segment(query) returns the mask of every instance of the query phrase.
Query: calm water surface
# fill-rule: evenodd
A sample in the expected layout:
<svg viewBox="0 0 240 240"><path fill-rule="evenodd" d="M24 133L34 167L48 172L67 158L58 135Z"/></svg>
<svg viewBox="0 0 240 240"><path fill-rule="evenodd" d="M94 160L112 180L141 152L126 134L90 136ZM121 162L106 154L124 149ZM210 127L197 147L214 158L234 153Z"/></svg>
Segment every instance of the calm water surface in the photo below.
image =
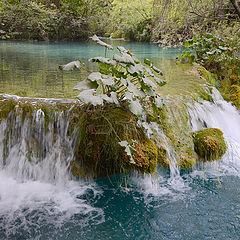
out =
<svg viewBox="0 0 240 240"><path fill-rule="evenodd" d="M46 97L71 98L75 98L78 93L72 89L76 84L87 76L86 71L80 71L62 72L58 70L58 66L79 59L87 64L87 68L94 68L95 64L89 65L87 60L92 57L99 56L104 56L104 49L96 44L84 43L38 43L16 42L0 41L0 92L8 93L23 96ZM183 94L194 91L201 82L201 80L186 73L191 68L188 66L177 66L174 60L182 50L178 49L171 49L165 50L153 44L139 43L135 43L120 41L109 42L115 46L122 45L127 49L131 49L134 54L141 59L145 57L152 59L156 65L164 71L164 76L168 83L160 90L165 94ZM107 51L109 56L112 54L112 51Z"/></svg>

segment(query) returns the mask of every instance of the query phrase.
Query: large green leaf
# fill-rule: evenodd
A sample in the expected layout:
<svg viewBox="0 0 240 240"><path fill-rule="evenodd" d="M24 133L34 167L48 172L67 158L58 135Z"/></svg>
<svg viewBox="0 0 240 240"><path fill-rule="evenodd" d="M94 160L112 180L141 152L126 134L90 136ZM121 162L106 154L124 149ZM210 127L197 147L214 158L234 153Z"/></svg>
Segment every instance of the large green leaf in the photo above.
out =
<svg viewBox="0 0 240 240"><path fill-rule="evenodd" d="M92 62L96 62L103 63L109 65L114 66L118 63L114 60L112 60L108 58L102 57L93 57L95 58L90 58L89 61Z"/></svg>
<svg viewBox="0 0 240 240"><path fill-rule="evenodd" d="M111 50L113 50L113 47L110 45L100 40L98 36L97 35L93 35L95 36L89 37L98 44Z"/></svg>
<svg viewBox="0 0 240 240"><path fill-rule="evenodd" d="M73 61L65 65L60 65L59 68L61 70L68 71L76 69L79 69L81 65L80 61L76 60L78 61Z"/></svg>

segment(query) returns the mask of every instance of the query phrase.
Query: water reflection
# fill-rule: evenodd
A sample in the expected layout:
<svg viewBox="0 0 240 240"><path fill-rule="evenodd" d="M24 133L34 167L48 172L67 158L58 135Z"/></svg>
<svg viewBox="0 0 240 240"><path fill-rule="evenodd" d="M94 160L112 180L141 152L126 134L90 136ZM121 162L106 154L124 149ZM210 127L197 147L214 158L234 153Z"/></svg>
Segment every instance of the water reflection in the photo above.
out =
<svg viewBox="0 0 240 240"><path fill-rule="evenodd" d="M61 72L58 68L59 65L67 63L74 60L79 59L87 63L87 68L95 68L87 62L88 58L96 56L103 56L104 52L103 48L94 44L86 43L50 43L28 42L18 42L0 41L0 93L6 93L20 95L20 96L69 98L75 98L78 93L72 89L79 81L87 76L86 71ZM156 65L162 69L168 84L159 90L164 94L185 94L193 89L198 88L199 79L186 73L189 67L185 67L177 66L174 60L182 50L180 49L171 49L165 50L153 44L116 41L110 43L116 45L123 45L126 49L131 49L136 56L140 58L147 57L152 59ZM109 50L108 54L109 56L113 53Z"/></svg>

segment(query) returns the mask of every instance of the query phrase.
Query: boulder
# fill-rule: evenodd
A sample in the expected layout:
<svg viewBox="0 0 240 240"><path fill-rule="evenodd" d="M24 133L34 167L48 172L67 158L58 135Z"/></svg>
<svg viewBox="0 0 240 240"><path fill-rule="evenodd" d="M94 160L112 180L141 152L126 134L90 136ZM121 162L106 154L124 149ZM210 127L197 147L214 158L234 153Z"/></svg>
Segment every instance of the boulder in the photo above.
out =
<svg viewBox="0 0 240 240"><path fill-rule="evenodd" d="M199 157L199 160L204 162L208 161L219 160L225 154L227 147L221 130L216 128L207 128L209 129L204 129L193 133L194 144L194 148Z"/></svg>
<svg viewBox="0 0 240 240"><path fill-rule="evenodd" d="M76 151L76 159L70 170L74 176L81 176L83 175L93 177L106 177L115 174L132 170L150 174L155 171L157 164L157 150L154 144L144 133L143 129L138 126L136 117L129 111L122 107L110 104L108 105L93 107L89 107L78 116L78 121L74 120L75 130L79 131L79 138ZM131 147L132 156L134 161L131 161L125 150L126 149L118 144L122 141L127 141Z"/></svg>

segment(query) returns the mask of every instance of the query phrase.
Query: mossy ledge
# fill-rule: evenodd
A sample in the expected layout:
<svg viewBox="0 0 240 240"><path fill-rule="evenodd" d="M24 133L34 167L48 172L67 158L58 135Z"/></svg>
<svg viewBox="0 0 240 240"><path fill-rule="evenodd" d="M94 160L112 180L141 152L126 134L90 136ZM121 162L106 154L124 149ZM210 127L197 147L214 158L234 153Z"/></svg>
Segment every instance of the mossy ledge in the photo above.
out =
<svg viewBox="0 0 240 240"><path fill-rule="evenodd" d="M137 118L131 112L127 110L125 105L119 106L112 104L107 104L95 107L91 105L80 104L78 101L68 103L59 101L43 102L45 101L40 99L36 100L23 98L18 99L0 97L0 123L5 120L10 127L12 119L18 117L24 123L25 120L31 122L31 126L35 128L36 115L39 108L44 114L44 128L45 134L51 134L50 128L55 128L57 125L56 115L68 122L67 137L73 138L73 149L75 149L75 156L69 166L70 171L74 177L104 177L123 172L136 171L143 173L151 174L156 171L157 161L157 149L154 143L145 135L144 131L137 123ZM124 148L119 145L119 141L127 141L136 150L132 152L134 163L131 163L129 156L126 153ZM33 146L30 143L28 151L32 151Z"/></svg>
<svg viewBox="0 0 240 240"><path fill-rule="evenodd" d="M17 116L21 116L22 122L26 119L32 119L34 116L34 112L35 112L40 109L41 109L44 114L45 128L46 132L48 130L48 126L51 121L54 121L54 113L57 112L62 112L65 116L71 107L76 106L76 102L66 102L59 100L58 99L47 102L46 99L40 99L22 98L16 99L9 97L4 97L0 95L0 123L8 117L11 112Z"/></svg>
<svg viewBox="0 0 240 240"><path fill-rule="evenodd" d="M193 133L194 144L194 148L199 157L199 160L204 162L209 161L218 160L222 158L222 157L225 153L227 149L225 141L223 135L222 131L216 128L207 128L209 129L204 129Z"/></svg>
<svg viewBox="0 0 240 240"><path fill-rule="evenodd" d="M76 177L86 176L99 177L104 177L123 172L127 172L131 170L136 170L142 173L152 174L155 170L157 165L157 149L153 142L145 136L143 129L137 126L137 118L129 111L122 107L117 107L114 105L108 104L101 107L88 106L82 113L75 122L76 127L80 135L76 152L76 159L71 166L72 174ZM124 140L128 141L135 150L133 154L133 159L135 163L131 163L129 156L125 153L124 148L117 143Z"/></svg>
<svg viewBox="0 0 240 240"><path fill-rule="evenodd" d="M165 145L173 146L172 147L171 151L173 151L178 165L180 169L191 169L196 163L196 158L195 156L191 129L189 123L189 119L186 106L179 100L175 99L171 101L166 105L159 109L155 118L158 122L164 133L166 137L165 141L167 141ZM162 145L162 140L159 136L155 136L157 149L158 149L158 163L163 167L169 169L171 160L167 153L166 148Z"/></svg>

